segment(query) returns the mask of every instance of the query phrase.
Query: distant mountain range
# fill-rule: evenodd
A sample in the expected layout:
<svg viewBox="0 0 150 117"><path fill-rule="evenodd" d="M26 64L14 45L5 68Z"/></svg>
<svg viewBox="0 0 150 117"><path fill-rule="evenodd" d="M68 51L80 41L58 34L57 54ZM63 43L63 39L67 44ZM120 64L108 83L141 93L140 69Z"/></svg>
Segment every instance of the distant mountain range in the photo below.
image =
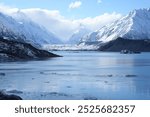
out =
<svg viewBox="0 0 150 117"><path fill-rule="evenodd" d="M38 49L41 48L43 45L48 44L52 44L61 43L61 41L53 34L49 32L43 27L42 27L35 23L30 20L25 14L19 12L15 14L14 13L14 17L9 16L2 13L0 13L0 62L13 61L24 60L49 58L52 57L59 57L59 56L44 50Z"/></svg>
<svg viewBox="0 0 150 117"><path fill-rule="evenodd" d="M2 39L14 40L18 41L25 42L29 43L35 46L42 46L44 44L54 44L61 43L60 39L52 33L48 31L43 27L40 26L32 21L23 13L18 11L19 12L17 12L11 16L5 15L7 14L0 13L0 36L4 38Z"/></svg>
<svg viewBox="0 0 150 117"><path fill-rule="evenodd" d="M71 44L78 44L81 40L84 35L86 35L91 32L89 28L88 30L85 26L81 25L79 28L79 29L76 30L66 43Z"/></svg>
<svg viewBox="0 0 150 117"><path fill-rule="evenodd" d="M99 30L82 37L82 41L81 39L80 44L85 45L95 45L99 46L99 50L106 51L119 51L123 49L129 49L141 51L150 51L150 9L139 9L131 12L127 15L118 20L111 24L109 24L103 27Z"/></svg>
<svg viewBox="0 0 150 117"><path fill-rule="evenodd" d="M73 44L78 44L81 46L79 47L86 45L94 45L93 47L97 46L98 50L105 51L121 51L122 49L126 49L138 51L150 51L150 9L139 9L131 12L127 15L116 21L103 27L96 31L91 33L91 30L86 28L86 26L81 25L74 33L70 38L68 42L66 43ZM29 43L36 47L41 47L46 44L62 44L61 40L56 36L52 33L46 30L45 28L34 22L28 18L28 16L22 12L18 10L18 12L14 12L11 16L5 15L7 14L0 13L0 35L1 39L12 40L18 41L21 42Z"/></svg>

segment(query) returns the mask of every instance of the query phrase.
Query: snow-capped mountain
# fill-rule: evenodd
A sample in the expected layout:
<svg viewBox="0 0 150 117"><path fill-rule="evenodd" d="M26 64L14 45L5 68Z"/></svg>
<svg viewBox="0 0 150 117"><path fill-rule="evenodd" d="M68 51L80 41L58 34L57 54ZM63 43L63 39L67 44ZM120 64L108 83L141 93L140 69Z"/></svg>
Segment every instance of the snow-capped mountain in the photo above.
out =
<svg viewBox="0 0 150 117"><path fill-rule="evenodd" d="M116 39L120 37L124 39L137 40L141 40L150 39L150 9L139 9L131 12L127 15L118 20L111 24L109 24L103 27L99 30L92 33L83 37L81 43L96 43L105 43Z"/></svg>
<svg viewBox="0 0 150 117"><path fill-rule="evenodd" d="M18 11L11 16L5 15L7 14L0 13L0 36L4 38L2 39L8 39L20 41L25 42L31 43L33 45L37 46L42 46L44 44L51 44L60 43L61 41L53 34L49 32L43 27L42 27L37 24L33 22L24 14Z"/></svg>
<svg viewBox="0 0 150 117"><path fill-rule="evenodd" d="M72 35L67 43L72 44L78 44L83 36L86 35L91 32L91 31L84 26L82 25L80 25L79 29L74 32L73 35Z"/></svg>

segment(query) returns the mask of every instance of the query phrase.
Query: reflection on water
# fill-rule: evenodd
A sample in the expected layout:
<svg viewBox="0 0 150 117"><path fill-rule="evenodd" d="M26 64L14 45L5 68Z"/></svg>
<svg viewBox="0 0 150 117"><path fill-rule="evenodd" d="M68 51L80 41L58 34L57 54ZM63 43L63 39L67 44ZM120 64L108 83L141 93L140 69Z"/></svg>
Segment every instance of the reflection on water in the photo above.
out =
<svg viewBox="0 0 150 117"><path fill-rule="evenodd" d="M59 51L55 53L65 56L61 58L55 58L43 61L34 61L20 62L4 63L0 63L0 85L0 89L5 89L6 91L17 90L24 92L20 95L25 99L52 99L51 97L55 97L53 99L114 99L150 99L150 71L149 73L150 65L150 53L134 54L126 55L118 53L89 52L64 52L66 51L60 52ZM6 73L3 76L1 73ZM49 95L49 97L45 96Z"/></svg>

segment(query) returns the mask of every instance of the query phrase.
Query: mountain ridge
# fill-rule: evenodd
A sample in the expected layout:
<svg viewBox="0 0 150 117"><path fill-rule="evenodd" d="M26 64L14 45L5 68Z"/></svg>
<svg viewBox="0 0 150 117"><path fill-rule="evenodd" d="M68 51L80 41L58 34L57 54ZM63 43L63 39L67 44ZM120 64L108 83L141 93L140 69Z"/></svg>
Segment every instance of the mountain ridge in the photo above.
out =
<svg viewBox="0 0 150 117"><path fill-rule="evenodd" d="M84 37L80 43L82 43L82 42L86 44L86 42L89 42L106 43L110 41L114 40L120 37L125 39L138 40L146 39L150 39L150 10L149 8L147 9L141 9L135 10L131 12L127 15L116 21L111 24L109 24L103 27L97 31L94 32Z"/></svg>
<svg viewBox="0 0 150 117"><path fill-rule="evenodd" d="M3 37L5 38L3 39L8 39L13 40L25 42L29 43L35 46L42 46L44 44L53 44L59 42L61 42L55 35L49 32L45 29L32 21L28 18L28 20L25 14L21 14L18 12L15 17L17 18L12 17L1 12L0 13L0 36ZM19 16L20 15L22 16Z"/></svg>

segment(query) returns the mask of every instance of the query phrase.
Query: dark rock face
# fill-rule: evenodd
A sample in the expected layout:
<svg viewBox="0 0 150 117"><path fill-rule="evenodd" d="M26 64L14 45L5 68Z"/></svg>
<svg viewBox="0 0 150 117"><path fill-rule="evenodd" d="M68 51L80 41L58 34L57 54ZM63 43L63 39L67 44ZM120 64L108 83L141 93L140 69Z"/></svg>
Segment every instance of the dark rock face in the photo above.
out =
<svg viewBox="0 0 150 117"><path fill-rule="evenodd" d="M3 73L0 73L0 76L5 76L7 74Z"/></svg>
<svg viewBox="0 0 150 117"><path fill-rule="evenodd" d="M98 50L103 51L107 51L120 52L122 50L128 50L135 51L146 52L150 52L150 40L145 40L147 39L143 40L133 40L127 39L119 38L117 39L101 45L100 46Z"/></svg>
<svg viewBox="0 0 150 117"><path fill-rule="evenodd" d="M16 95L8 95L2 92L0 92L0 100L22 100L22 98Z"/></svg>
<svg viewBox="0 0 150 117"><path fill-rule="evenodd" d="M61 57L58 55L54 54L47 51L38 49L34 47L30 44L21 42L7 40L0 38L0 61L4 61L5 60L10 61L17 60L21 60L36 59L41 59L53 57Z"/></svg>

